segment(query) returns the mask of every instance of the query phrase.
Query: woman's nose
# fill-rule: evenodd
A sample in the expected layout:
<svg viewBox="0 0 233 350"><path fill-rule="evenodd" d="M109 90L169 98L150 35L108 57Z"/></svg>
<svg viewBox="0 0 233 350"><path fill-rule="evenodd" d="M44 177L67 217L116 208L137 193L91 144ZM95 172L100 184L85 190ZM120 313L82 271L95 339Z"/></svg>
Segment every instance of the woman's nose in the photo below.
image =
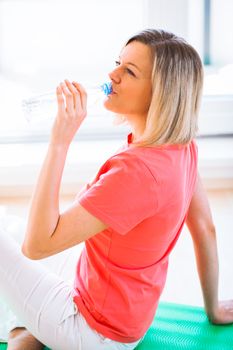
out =
<svg viewBox="0 0 233 350"><path fill-rule="evenodd" d="M119 73L119 68L117 67L109 73L109 78L114 82L118 84L118 82L119 84L121 80L120 71Z"/></svg>

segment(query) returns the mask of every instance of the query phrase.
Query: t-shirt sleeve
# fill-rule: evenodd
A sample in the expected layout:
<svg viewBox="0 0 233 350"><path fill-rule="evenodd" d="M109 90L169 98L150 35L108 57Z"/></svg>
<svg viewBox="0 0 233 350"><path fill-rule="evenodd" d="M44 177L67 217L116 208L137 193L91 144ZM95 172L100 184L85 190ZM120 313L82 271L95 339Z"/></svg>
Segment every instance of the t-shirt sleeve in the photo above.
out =
<svg viewBox="0 0 233 350"><path fill-rule="evenodd" d="M121 234L125 234L145 219L155 214L157 205L156 187L156 181L147 167L142 160L133 155L125 153L121 153L109 159L104 165L97 176L96 180L78 199L79 202L86 210L99 219L115 231Z"/></svg>

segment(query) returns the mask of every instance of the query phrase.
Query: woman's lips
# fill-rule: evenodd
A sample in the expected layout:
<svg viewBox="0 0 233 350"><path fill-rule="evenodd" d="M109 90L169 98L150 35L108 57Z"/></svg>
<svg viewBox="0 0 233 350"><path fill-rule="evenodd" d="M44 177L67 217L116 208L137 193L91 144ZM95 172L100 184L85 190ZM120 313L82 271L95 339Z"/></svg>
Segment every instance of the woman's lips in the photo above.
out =
<svg viewBox="0 0 233 350"><path fill-rule="evenodd" d="M114 87L113 86L112 84L111 89L112 87L110 94L111 95L116 94L117 93Z"/></svg>
<svg viewBox="0 0 233 350"><path fill-rule="evenodd" d="M111 95L117 94L116 93L116 92L113 88L110 94Z"/></svg>

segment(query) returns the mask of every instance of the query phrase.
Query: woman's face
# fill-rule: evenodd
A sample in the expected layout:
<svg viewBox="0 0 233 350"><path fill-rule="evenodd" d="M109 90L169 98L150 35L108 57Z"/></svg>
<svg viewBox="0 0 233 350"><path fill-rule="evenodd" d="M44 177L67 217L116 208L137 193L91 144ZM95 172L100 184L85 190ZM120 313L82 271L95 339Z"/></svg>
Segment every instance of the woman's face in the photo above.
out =
<svg viewBox="0 0 233 350"><path fill-rule="evenodd" d="M133 41L122 49L119 59L116 63L116 67L109 75L112 82L112 92L106 99L104 103L105 108L115 113L130 117L136 116L145 117L146 118L150 104L152 92L151 73L152 75L152 58L150 48L146 45L137 41Z"/></svg>

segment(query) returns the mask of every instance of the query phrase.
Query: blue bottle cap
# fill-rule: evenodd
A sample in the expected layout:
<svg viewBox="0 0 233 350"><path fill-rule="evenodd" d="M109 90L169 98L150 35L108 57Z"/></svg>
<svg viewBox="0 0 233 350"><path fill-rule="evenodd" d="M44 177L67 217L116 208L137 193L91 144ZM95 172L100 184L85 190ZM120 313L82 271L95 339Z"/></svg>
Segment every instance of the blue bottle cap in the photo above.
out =
<svg viewBox="0 0 233 350"><path fill-rule="evenodd" d="M106 82L108 83L103 83L105 84L101 85L101 88L105 95L108 96L112 91L112 83L110 82Z"/></svg>

